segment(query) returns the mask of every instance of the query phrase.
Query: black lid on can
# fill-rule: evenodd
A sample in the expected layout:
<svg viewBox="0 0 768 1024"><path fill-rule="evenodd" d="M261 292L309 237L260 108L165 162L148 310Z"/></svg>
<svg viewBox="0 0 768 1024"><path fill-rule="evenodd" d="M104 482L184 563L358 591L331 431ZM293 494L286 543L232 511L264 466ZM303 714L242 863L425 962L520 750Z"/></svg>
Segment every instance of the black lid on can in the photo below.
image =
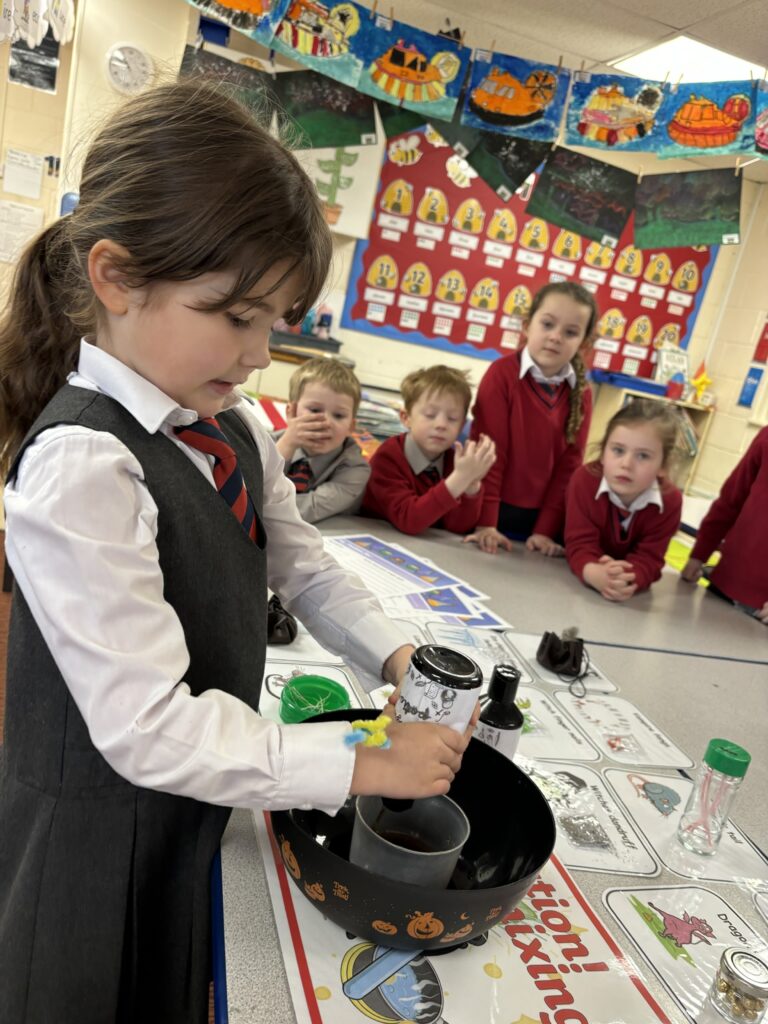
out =
<svg viewBox="0 0 768 1024"><path fill-rule="evenodd" d="M514 703L521 677L521 671L512 663L499 663L494 666L488 690L489 699L506 704Z"/></svg>
<svg viewBox="0 0 768 1024"><path fill-rule="evenodd" d="M481 686L483 677L480 668L472 659L461 653L446 647L431 644L417 647L411 657L414 667L424 676L433 681L459 689L471 689Z"/></svg>

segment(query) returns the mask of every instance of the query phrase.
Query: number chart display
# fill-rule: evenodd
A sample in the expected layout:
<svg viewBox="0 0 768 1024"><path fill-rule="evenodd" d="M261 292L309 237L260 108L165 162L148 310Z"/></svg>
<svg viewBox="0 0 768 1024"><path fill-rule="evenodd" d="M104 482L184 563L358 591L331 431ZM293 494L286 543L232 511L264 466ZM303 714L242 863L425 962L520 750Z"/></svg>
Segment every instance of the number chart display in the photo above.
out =
<svg viewBox="0 0 768 1024"><path fill-rule="evenodd" d="M686 346L711 267L712 250L702 247L642 251L634 246L632 217L614 250L526 213L526 206L534 184L531 179L507 201L497 195L430 125L388 140L369 236L357 245L342 322L345 328L491 360L519 346L524 319L536 290L552 280L577 281L595 293L601 314L592 360L595 369L652 378L659 346Z"/></svg>

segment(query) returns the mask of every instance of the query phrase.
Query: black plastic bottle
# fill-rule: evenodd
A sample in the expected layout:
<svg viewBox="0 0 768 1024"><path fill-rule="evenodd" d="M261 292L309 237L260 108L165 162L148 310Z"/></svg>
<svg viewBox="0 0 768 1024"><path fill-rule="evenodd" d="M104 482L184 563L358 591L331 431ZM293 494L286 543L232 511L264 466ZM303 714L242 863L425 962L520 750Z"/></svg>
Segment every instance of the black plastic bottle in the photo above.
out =
<svg viewBox="0 0 768 1024"><path fill-rule="evenodd" d="M494 667L488 690L488 699L481 711L474 736L513 760L516 753L524 722L524 716L515 703L521 673L515 665L510 663L500 663Z"/></svg>

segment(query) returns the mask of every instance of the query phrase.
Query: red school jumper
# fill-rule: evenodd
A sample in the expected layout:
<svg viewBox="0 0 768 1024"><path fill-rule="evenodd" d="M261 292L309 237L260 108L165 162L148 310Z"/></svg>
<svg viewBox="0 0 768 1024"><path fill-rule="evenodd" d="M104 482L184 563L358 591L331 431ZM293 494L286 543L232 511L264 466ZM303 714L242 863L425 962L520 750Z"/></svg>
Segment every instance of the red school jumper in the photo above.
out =
<svg viewBox="0 0 768 1024"><path fill-rule="evenodd" d="M421 474L416 476L405 457L404 446L407 433L388 438L371 457L371 473L363 500L362 513L387 520L403 533L416 535L433 526L459 533L469 532L476 526L483 499L483 484L476 496L462 496L457 500L450 494L443 478L435 485ZM444 453L443 473L445 478L453 470L454 452L450 449Z"/></svg>
<svg viewBox="0 0 768 1024"><path fill-rule="evenodd" d="M714 585L730 598L750 607L760 609L768 599L768 426L757 434L746 453L725 482L718 497L701 523L691 557L705 562L715 549L722 547L721 559L709 577Z"/></svg>
<svg viewBox="0 0 768 1024"><path fill-rule="evenodd" d="M634 513L627 532L622 530L620 510L611 502L607 492L595 498L602 479L602 472L599 462L580 467L574 474L568 487L565 533L565 554L572 571L582 580L584 567L604 555L631 563L635 572L638 590L646 589L661 576L667 545L679 526L682 507L682 493L668 482L661 483L662 511L656 504L650 504Z"/></svg>
<svg viewBox="0 0 768 1024"><path fill-rule="evenodd" d="M556 386L552 394L534 380L530 372L520 379L520 354L515 352L492 363L480 383L474 408L471 435L476 441L483 432L495 440L498 458L484 480L485 497L479 521L480 526L497 526L500 502L519 507L540 510L533 532L554 538L562 534L565 515L565 492L572 474L582 464L592 412L592 396L588 387L582 394L584 417L573 444L566 443L565 430L570 410L570 385L564 382Z"/></svg>

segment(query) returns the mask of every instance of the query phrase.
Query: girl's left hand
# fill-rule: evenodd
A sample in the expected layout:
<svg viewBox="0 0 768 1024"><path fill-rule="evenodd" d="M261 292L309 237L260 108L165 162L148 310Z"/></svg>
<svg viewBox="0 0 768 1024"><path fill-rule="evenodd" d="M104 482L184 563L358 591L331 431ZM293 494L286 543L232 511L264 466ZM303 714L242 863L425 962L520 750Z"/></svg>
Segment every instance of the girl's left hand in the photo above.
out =
<svg viewBox="0 0 768 1024"><path fill-rule="evenodd" d="M564 548L546 535L538 534L532 534L526 541L526 548L531 551L538 552L548 557L561 557L564 553Z"/></svg>

